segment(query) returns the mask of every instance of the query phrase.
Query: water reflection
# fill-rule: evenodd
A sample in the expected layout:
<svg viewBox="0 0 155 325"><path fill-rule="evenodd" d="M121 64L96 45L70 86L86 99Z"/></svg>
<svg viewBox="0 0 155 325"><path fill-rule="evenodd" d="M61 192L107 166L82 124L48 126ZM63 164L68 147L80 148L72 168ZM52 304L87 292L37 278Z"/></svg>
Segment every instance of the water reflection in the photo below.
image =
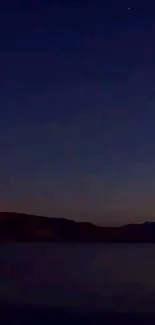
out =
<svg viewBox="0 0 155 325"><path fill-rule="evenodd" d="M49 304L56 306L84 306L88 308L114 309L129 310L154 310L155 298L155 262L154 258L155 254L155 245L78 245L32 244L7 244L0 247L0 299L3 300L18 301Z"/></svg>

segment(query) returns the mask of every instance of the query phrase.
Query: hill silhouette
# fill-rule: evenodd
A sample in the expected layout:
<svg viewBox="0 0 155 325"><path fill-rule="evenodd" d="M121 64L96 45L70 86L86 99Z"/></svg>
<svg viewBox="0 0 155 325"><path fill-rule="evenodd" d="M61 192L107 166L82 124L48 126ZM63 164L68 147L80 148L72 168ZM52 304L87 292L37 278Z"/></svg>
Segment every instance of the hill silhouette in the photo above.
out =
<svg viewBox="0 0 155 325"><path fill-rule="evenodd" d="M43 217L18 213L0 212L0 241L51 241L74 242L84 242L129 243L155 243L155 223L151 222L146 222L142 224L129 224L124 226L116 227L102 227L95 225L91 223L83 222L77 222L72 220L60 218L53 218Z"/></svg>

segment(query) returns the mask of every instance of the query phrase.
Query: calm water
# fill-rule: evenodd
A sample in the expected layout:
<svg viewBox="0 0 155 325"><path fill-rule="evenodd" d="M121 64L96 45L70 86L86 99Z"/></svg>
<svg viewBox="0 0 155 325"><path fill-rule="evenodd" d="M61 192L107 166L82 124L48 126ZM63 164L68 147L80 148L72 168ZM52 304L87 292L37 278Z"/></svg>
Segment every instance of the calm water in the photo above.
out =
<svg viewBox="0 0 155 325"><path fill-rule="evenodd" d="M155 311L155 245L131 244L110 245L64 244L48 244L15 243L11 244L5 244L0 246L0 300L40 303L55 306L77 306L89 308L100 308L106 310L112 309L124 311Z"/></svg>

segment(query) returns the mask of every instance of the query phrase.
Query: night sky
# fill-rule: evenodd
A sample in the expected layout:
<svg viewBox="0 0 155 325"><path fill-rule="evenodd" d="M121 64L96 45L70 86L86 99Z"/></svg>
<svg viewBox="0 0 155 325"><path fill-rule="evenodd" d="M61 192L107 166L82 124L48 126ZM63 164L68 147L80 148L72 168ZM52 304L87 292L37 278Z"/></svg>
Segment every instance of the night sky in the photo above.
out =
<svg viewBox="0 0 155 325"><path fill-rule="evenodd" d="M35 0L19 1L5 2L0 9L0 163L0 210L31 213L39 215L65 217L77 220L85 220L100 224L110 224L114 225L131 222L142 222L146 220L155 220L155 4L150 5L148 1L103 1L39 1Z"/></svg>

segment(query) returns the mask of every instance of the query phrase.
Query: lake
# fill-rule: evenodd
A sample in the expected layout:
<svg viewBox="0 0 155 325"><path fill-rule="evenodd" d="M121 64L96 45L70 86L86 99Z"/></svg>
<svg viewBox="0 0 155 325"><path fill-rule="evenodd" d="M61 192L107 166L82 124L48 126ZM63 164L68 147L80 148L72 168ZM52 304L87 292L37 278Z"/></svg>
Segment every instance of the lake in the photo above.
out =
<svg viewBox="0 0 155 325"><path fill-rule="evenodd" d="M95 309L134 312L134 311L155 311L155 244L65 244L43 243L9 243L0 245L0 300L5 301L21 303L47 304L54 307L79 307L87 309Z"/></svg>

